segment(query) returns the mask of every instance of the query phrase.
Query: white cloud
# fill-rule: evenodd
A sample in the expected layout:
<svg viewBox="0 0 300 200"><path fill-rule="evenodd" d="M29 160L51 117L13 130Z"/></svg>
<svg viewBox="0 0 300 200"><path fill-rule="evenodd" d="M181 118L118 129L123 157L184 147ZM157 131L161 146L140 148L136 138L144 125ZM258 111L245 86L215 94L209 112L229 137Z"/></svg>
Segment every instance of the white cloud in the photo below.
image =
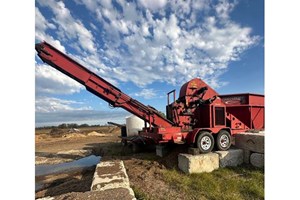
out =
<svg viewBox="0 0 300 200"><path fill-rule="evenodd" d="M65 7L65 4L61 1L58 2L54 0L41 0L37 2L42 6L46 6L49 7L52 11L54 13L55 17L53 20L56 24L58 26L58 30L57 34L58 34L61 40L65 41L65 42L69 40L75 39L79 42L78 43L82 49L91 52L89 53L94 53L96 50L92 33L84 26L80 20L77 20L73 18L71 14L69 9Z"/></svg>
<svg viewBox="0 0 300 200"><path fill-rule="evenodd" d="M82 89L84 89L84 87L80 84L74 80L48 65L44 64L36 64L35 70L36 92L38 94L70 94L78 92Z"/></svg>
<svg viewBox="0 0 300 200"><path fill-rule="evenodd" d="M224 0L214 5L209 1L169 1L141 1L141 4L150 9L142 11L133 5L130 6L131 12L136 15L135 19L128 17L123 17L129 13L123 12L128 4L118 1L124 10L121 12L115 8L106 7L102 3L92 9L89 5L85 5L94 13L99 12L109 18L109 21L99 18L99 23L115 38L107 37L103 38L107 44L106 57L112 63L118 63L118 65L111 65L117 69L112 71L112 76L122 81L132 81L137 85L143 87L156 81L160 81L180 85L193 78L199 77L218 87L225 83L219 83L218 79L220 72L224 72L230 62L239 59L240 54L258 42L258 37L252 36L250 27L243 27L229 19L229 13L234 9L236 2L231 2ZM160 17L154 16L155 9L163 8L164 7L169 8L172 12L160 12ZM215 12L215 17L209 16L207 11Z"/></svg>
<svg viewBox="0 0 300 200"><path fill-rule="evenodd" d="M234 8L237 4L237 1L236 0L232 2L230 2L226 0L221 0L215 7L217 14L217 16L225 19L229 18L229 14Z"/></svg>
<svg viewBox="0 0 300 200"><path fill-rule="evenodd" d="M226 71L230 62L238 60L241 54L259 41L259 37L252 35L251 27L244 27L231 20L229 15L235 7L236 1L223 0L216 3L208 0L202 1L143 1L139 3L117 0L113 5L111 1L90 1L76 0L76 3L85 5L89 11L90 17L99 20L92 24L99 28L97 33L103 42L102 46L98 46L92 32L86 28L80 20L74 18L69 10L63 2L41 0L37 3L43 6L49 6L56 17L52 20L57 28L56 34L66 42L76 38L81 48L87 50L71 56L105 79L115 84L119 81L126 82L130 81L139 86L144 87L154 82L164 82L176 85L181 85L192 78L199 77L216 87L220 87L226 83L219 81L220 75ZM122 9L116 8L117 3Z"/></svg>
<svg viewBox="0 0 300 200"><path fill-rule="evenodd" d="M125 123L125 117L131 115L126 111L117 109L111 111L95 110L85 102L64 99L52 97L42 96L36 96L35 107L36 114L35 112L36 125L37 127L42 126L57 125L63 123L74 123L81 124L85 123L90 124L106 124L109 120L120 124Z"/></svg>
<svg viewBox="0 0 300 200"><path fill-rule="evenodd" d="M155 10L163 8L167 3L167 0L140 0L140 3L146 8L148 8L152 10Z"/></svg>
<svg viewBox="0 0 300 200"><path fill-rule="evenodd" d="M90 23L90 25L92 28L93 29L97 31L98 30L96 26L92 23Z"/></svg>
<svg viewBox="0 0 300 200"><path fill-rule="evenodd" d="M228 83L220 81L219 77L227 70L230 63L239 59L243 52L259 42L260 38L252 34L252 27L242 26L230 18L230 14L235 8L237 1L222 0L218 1L204 0L195 1L191 0L181 1L154 0L150 1L145 0L129 2L121 0L112 1L108 0L74 0L78 4L84 5L87 10L82 9L91 20L86 22L62 1L48 0L38 0L37 6L46 7L52 16L47 19L43 16L50 16L36 8L36 40L45 40L60 50L66 52L66 48L72 47L73 51L67 50L67 54L86 67L116 86L120 82L131 82L143 88L140 92L133 93L132 96L142 97L148 99L157 97L157 90L145 88L154 81L176 85L181 85L185 82L196 77L202 78L215 89ZM48 119L54 123L58 122L75 120L80 121L81 115L92 118L97 121L99 117L109 119L108 113L102 115L88 110L92 109L81 102L65 100L46 96L56 94L71 94L79 92L85 88L75 81L49 66L44 64L36 64L37 121ZM120 113L116 119L120 120ZM43 120L36 123L44 123Z"/></svg>
<svg viewBox="0 0 300 200"><path fill-rule="evenodd" d="M177 26L177 19L175 15L173 14L171 15L166 28L166 35L170 37L171 40L176 40L179 36L179 35L181 32L180 27Z"/></svg>
<svg viewBox="0 0 300 200"><path fill-rule="evenodd" d="M145 99L151 99L157 97L157 93L154 89L150 88L152 89L143 88L140 92L134 93L133 96L139 97L143 97Z"/></svg>
<svg viewBox="0 0 300 200"><path fill-rule="evenodd" d="M71 100L67 100L51 97L42 96L38 96L36 99L35 104L36 108L36 112L46 113L51 112L71 111L78 110L91 110L93 109L89 106L82 106L84 103ZM77 106L80 105L79 107Z"/></svg>
<svg viewBox="0 0 300 200"><path fill-rule="evenodd" d="M56 29L56 26L53 24L48 22L41 13L37 7L35 10L35 36L38 41L39 39L39 42L46 41L50 43L55 47L59 49L60 51L65 52L65 48L61 43L61 42L55 39L50 35L45 32L49 29Z"/></svg>
<svg viewBox="0 0 300 200"><path fill-rule="evenodd" d="M45 30L49 28L51 29L55 29L57 27L53 24L48 22L40 12L38 8L36 6L35 11L35 19L36 29L41 30Z"/></svg>
<svg viewBox="0 0 300 200"><path fill-rule="evenodd" d="M68 45L72 47L78 51L72 54L68 52L67 54L78 62L114 85L118 85L118 82L116 80L116 74L112 73L113 68L107 66L102 62L107 60L107 64L113 63L113 60L107 59L103 52L103 48L96 49L96 45L94 36L92 35L92 31L88 30L80 20L76 19L72 16L71 12L62 1L57 2L53 0L41 0L37 3L45 7L49 7L55 16L52 20L56 25L58 27L56 33L58 37ZM98 1L107 7L108 14L112 8L110 1ZM114 24L115 27L126 32L126 26L121 22L117 22L119 23ZM95 9L94 4L98 2L90 1L85 1L85 5L91 8ZM96 25L92 23L88 23L93 29L97 29ZM119 15L115 12L111 12L115 15ZM53 44L50 42L54 40L50 40L49 44ZM77 3L81 3L78 0ZM41 33L45 33L41 31Z"/></svg>

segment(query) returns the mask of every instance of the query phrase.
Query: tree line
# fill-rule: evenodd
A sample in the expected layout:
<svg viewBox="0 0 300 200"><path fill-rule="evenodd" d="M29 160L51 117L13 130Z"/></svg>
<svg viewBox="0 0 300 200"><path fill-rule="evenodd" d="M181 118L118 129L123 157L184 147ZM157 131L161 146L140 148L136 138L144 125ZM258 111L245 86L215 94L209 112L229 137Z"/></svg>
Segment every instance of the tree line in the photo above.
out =
<svg viewBox="0 0 300 200"><path fill-rule="evenodd" d="M57 128L61 129L68 128L79 128L92 127L96 127L103 126L103 125L94 125L84 124L68 123L64 123L60 124L56 126L48 126L38 127L35 129L42 129ZM105 126L107 125L104 125L104 127Z"/></svg>

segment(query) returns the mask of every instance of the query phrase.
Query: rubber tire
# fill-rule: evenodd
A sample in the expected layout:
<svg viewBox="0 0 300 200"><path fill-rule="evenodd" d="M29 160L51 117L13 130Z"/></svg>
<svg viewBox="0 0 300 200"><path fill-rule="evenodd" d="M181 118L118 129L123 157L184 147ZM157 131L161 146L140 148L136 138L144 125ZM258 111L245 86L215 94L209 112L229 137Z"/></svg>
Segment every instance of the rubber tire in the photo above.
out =
<svg viewBox="0 0 300 200"><path fill-rule="evenodd" d="M201 131L198 133L197 142L196 140L196 145L200 152L201 153L207 153L211 152L214 147L214 138L212 134L206 131ZM211 145L209 149L205 150L201 147L201 140L204 136L208 136L209 137L211 141Z"/></svg>
<svg viewBox="0 0 300 200"><path fill-rule="evenodd" d="M216 144L218 150L225 151L229 149L231 145L231 136L228 131L224 130L220 130L218 134L217 133ZM227 147L222 147L220 144L221 141L220 140L221 136L225 134L226 136L227 134L227 136L229 139L229 143Z"/></svg>

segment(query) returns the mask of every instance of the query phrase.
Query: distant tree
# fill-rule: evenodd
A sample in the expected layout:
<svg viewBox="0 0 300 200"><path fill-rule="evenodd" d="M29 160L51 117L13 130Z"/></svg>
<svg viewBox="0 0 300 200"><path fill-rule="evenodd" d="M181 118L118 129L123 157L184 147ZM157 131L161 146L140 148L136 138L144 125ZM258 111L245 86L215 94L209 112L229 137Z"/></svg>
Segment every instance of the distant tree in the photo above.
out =
<svg viewBox="0 0 300 200"><path fill-rule="evenodd" d="M82 124L78 126L80 127L89 127L89 125L85 123L86 124Z"/></svg>
<svg viewBox="0 0 300 200"><path fill-rule="evenodd" d="M59 125L56 127L63 129L64 128L68 128L68 125L64 123Z"/></svg>
<svg viewBox="0 0 300 200"><path fill-rule="evenodd" d="M78 128L78 124L74 123L70 123L72 124L67 124L67 127L70 128Z"/></svg>

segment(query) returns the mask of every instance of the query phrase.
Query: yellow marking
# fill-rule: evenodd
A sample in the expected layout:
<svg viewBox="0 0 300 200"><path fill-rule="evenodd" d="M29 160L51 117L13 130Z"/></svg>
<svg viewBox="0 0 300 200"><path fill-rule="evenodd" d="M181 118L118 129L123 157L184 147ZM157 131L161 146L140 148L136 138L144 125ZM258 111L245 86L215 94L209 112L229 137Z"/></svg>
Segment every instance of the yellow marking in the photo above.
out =
<svg viewBox="0 0 300 200"><path fill-rule="evenodd" d="M197 84L195 82L191 82L190 84L192 88L197 87Z"/></svg>

